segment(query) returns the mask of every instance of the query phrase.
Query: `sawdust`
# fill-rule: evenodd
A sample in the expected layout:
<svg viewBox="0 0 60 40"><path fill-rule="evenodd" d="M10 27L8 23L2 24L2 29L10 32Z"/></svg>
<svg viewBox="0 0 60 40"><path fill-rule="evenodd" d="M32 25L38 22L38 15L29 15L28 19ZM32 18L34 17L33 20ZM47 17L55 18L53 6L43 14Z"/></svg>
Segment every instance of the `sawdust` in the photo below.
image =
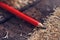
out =
<svg viewBox="0 0 60 40"><path fill-rule="evenodd" d="M0 0L2 2L9 4L9 5L15 7L13 8L18 8L19 9L31 4L37 1L35 0Z"/></svg>
<svg viewBox="0 0 60 40"><path fill-rule="evenodd" d="M32 34L30 38L27 39L30 40L60 40L60 8L58 8L60 7L56 8L54 13L51 13L52 15L48 17L44 23L45 26L47 26L47 29L46 30L42 29L37 30Z"/></svg>

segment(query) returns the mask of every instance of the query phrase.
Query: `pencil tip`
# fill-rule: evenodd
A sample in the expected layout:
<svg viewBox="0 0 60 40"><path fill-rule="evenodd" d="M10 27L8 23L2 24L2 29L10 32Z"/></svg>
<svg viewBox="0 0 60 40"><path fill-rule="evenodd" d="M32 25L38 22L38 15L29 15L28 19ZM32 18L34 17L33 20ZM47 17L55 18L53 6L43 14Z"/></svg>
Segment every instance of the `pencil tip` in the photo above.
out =
<svg viewBox="0 0 60 40"><path fill-rule="evenodd" d="M40 27L43 29L46 29L45 25L44 27Z"/></svg>
<svg viewBox="0 0 60 40"><path fill-rule="evenodd" d="M43 29L47 29L46 28L43 24L39 23L37 27L39 27Z"/></svg>

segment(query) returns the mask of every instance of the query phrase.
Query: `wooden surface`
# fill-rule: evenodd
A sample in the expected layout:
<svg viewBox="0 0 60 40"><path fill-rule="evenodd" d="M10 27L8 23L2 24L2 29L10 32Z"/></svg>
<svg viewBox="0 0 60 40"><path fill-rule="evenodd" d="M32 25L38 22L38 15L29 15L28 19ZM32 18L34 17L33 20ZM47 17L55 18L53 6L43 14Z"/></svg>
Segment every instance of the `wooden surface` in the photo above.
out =
<svg viewBox="0 0 60 40"><path fill-rule="evenodd" d="M1 24L0 25L0 40L27 40L27 38L29 38L31 34L32 33L33 33L34 26L25 21L14 16L12 17L8 20L5 22ZM32 17L37 20L40 21L40 20L42 17L42 16L41 12L34 7L32 7L22 12L25 13L26 15L30 15L28 16ZM2 12L4 16L3 18L6 18L11 16L11 14L9 15L8 13L10 12L7 13L5 10ZM2 38L5 37L7 35L8 32L8 38ZM5 13L5 14L4 15L4 13Z"/></svg>
<svg viewBox="0 0 60 40"><path fill-rule="evenodd" d="M34 26L25 21L14 16L12 17L11 18L5 22L1 24L0 24L0 40L28 40L29 37L31 36L31 34L35 31L33 30L34 29ZM30 8L22 12L25 13L26 15L29 15L30 17L33 17L35 19L42 22L43 23L44 22L44 19L43 18L46 18L46 16L50 15L50 12L53 12L52 8L53 9L52 6L47 4L47 0L42 0L42 1L40 1L41 2ZM6 14L7 14L7 18L9 14L6 13L6 12L3 13L4 15L5 15L6 18ZM8 37L7 38L4 38L7 35ZM49 9L48 11L47 9ZM4 14L4 13L6 13L6 14ZM48 2L49 3L49 2ZM47 5L46 4L47 4ZM42 35L43 36L43 35ZM33 39L33 38L32 39Z"/></svg>

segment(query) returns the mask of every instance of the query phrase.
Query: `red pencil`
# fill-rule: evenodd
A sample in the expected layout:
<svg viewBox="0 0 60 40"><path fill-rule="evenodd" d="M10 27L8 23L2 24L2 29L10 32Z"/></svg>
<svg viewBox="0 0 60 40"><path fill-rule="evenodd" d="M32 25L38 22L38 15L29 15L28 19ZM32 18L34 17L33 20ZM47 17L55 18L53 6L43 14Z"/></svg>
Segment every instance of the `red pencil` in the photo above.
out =
<svg viewBox="0 0 60 40"><path fill-rule="evenodd" d="M20 18L28 22L37 27L44 27L43 24L32 18L19 11L8 5L2 2L0 2L0 7L10 12Z"/></svg>

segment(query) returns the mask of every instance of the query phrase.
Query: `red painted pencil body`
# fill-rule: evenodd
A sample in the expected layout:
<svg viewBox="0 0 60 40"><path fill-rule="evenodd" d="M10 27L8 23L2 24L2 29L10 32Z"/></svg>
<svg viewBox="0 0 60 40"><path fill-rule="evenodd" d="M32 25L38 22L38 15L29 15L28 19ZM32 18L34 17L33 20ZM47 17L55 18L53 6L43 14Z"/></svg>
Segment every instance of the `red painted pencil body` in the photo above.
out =
<svg viewBox="0 0 60 40"><path fill-rule="evenodd" d="M4 3L0 2L0 7L10 12L20 18L32 24L37 27L40 23L41 25L41 23L34 19L26 15L19 11L8 5Z"/></svg>

